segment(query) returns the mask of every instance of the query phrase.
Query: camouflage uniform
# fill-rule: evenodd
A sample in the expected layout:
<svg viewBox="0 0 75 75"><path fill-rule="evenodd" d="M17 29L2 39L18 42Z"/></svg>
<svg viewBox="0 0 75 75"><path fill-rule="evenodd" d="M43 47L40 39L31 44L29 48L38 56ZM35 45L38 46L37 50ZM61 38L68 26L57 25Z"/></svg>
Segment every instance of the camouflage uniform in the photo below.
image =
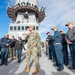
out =
<svg viewBox="0 0 75 75"><path fill-rule="evenodd" d="M46 55L48 54L48 50L49 46L48 48L48 43L49 42L45 41L46 49Z"/></svg>
<svg viewBox="0 0 75 75"><path fill-rule="evenodd" d="M30 65L30 58L32 54L34 60L35 66L37 69L39 67L38 54L38 48L41 44L40 41L41 43L40 38L40 36L38 32L34 31L32 33L31 31L28 37L27 47L26 58L26 66L29 67ZM34 44L36 44L36 46L34 48Z"/></svg>

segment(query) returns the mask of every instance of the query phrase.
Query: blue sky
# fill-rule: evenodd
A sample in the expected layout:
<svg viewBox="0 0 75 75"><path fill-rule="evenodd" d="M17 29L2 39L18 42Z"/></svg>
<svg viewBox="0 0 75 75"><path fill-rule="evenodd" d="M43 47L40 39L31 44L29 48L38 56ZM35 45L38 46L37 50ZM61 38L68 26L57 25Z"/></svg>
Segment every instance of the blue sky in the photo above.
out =
<svg viewBox="0 0 75 75"><path fill-rule="evenodd" d="M6 10L7 6L7 1L5 0L0 0L0 37L4 37L2 36L6 35L4 34L8 32L8 28L9 18L8 18Z"/></svg>
<svg viewBox="0 0 75 75"><path fill-rule="evenodd" d="M50 29L55 25L57 25L59 30L62 29L63 29L66 34L67 28L66 26L65 28L65 24L70 21L71 23L72 21L75 25L75 0L38 0L40 9L42 6L45 7L46 7L45 13L46 11L46 16L44 20L40 23L41 31L42 40L45 40L47 36L46 37L46 32L49 31L50 31L50 32L53 36L53 31ZM13 4L14 0L0 0L0 38L3 37L7 32L8 34L8 28L10 21L10 20L7 14L7 10L8 2L12 2L10 3Z"/></svg>

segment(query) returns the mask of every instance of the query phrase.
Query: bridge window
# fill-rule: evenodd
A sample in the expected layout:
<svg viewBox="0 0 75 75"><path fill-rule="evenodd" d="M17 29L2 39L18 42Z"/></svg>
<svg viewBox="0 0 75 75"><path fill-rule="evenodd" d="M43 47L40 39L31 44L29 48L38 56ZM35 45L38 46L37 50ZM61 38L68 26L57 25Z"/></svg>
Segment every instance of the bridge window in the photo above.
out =
<svg viewBox="0 0 75 75"><path fill-rule="evenodd" d="M39 28L40 27L36 26L36 30L39 30Z"/></svg>
<svg viewBox="0 0 75 75"><path fill-rule="evenodd" d="M15 25L14 28L15 32L17 29L17 27Z"/></svg>
<svg viewBox="0 0 75 75"><path fill-rule="evenodd" d="M24 26L22 26L22 30L24 30Z"/></svg>
<svg viewBox="0 0 75 75"><path fill-rule="evenodd" d="M25 26L25 30L28 30L28 26Z"/></svg>
<svg viewBox="0 0 75 75"><path fill-rule="evenodd" d="M10 28L11 32L13 29L13 27L11 25Z"/></svg>

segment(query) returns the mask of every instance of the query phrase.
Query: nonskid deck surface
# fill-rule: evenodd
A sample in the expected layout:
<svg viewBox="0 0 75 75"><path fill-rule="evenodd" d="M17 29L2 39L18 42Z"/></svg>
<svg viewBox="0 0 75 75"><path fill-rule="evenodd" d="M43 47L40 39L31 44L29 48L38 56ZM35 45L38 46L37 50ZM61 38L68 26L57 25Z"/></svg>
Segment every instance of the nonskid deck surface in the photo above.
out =
<svg viewBox="0 0 75 75"><path fill-rule="evenodd" d="M31 56L31 68L30 73L26 73L25 70L26 65L25 58L25 53L23 53L22 57L22 61L19 65L16 60L12 61L11 62L9 57L9 62L8 66L2 65L4 66L0 66L0 75L32 75L32 71L34 70L34 64ZM64 66L64 70L60 72L59 73L56 69L58 68L56 67L54 67L53 64L52 60L47 59L49 58L44 54L44 51L42 51L42 56L39 58L40 68L39 72L36 74L34 75L75 75L75 70L71 70L73 71L69 70L66 66ZM33 66L32 64L33 62Z"/></svg>

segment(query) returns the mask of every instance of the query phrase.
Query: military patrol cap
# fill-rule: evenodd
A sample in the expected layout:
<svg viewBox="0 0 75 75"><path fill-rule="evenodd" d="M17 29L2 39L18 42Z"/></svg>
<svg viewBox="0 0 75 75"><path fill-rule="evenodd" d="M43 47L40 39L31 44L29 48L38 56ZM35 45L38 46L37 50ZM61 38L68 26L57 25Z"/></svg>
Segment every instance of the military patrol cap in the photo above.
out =
<svg viewBox="0 0 75 75"><path fill-rule="evenodd" d="M73 23L72 22L68 22L65 26L67 26L71 24L73 25Z"/></svg>
<svg viewBox="0 0 75 75"><path fill-rule="evenodd" d="M35 26L31 25L26 27L29 27L27 28L33 27Z"/></svg>
<svg viewBox="0 0 75 75"><path fill-rule="evenodd" d="M64 32L65 31L61 29L60 32Z"/></svg>
<svg viewBox="0 0 75 75"><path fill-rule="evenodd" d="M36 28L32 25L31 25L26 28L33 28L34 31L35 29Z"/></svg>
<svg viewBox="0 0 75 75"><path fill-rule="evenodd" d="M58 29L57 25L56 27L55 25L52 29L51 27L51 30Z"/></svg>

